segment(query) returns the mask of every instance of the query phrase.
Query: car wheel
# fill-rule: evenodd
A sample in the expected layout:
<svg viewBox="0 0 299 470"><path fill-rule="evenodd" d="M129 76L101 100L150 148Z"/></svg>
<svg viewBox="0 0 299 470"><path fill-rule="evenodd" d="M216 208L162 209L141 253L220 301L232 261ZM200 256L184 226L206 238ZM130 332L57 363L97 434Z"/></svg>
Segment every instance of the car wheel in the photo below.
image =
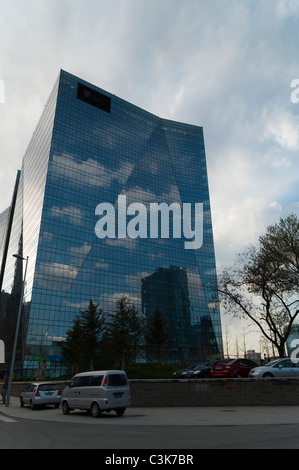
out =
<svg viewBox="0 0 299 470"><path fill-rule="evenodd" d="M20 398L20 406L23 407L24 407L24 402L22 398Z"/></svg>
<svg viewBox="0 0 299 470"><path fill-rule="evenodd" d="M237 375L236 373L235 378L242 378L242 374L239 372L237 372Z"/></svg>
<svg viewBox="0 0 299 470"><path fill-rule="evenodd" d="M262 376L266 378L269 377L267 378L271 377L274 377L274 375L270 373L266 373Z"/></svg>
<svg viewBox="0 0 299 470"><path fill-rule="evenodd" d="M91 410L91 415L96 418L97 417L101 414L101 411L99 406L97 402L93 402L91 406L90 412Z"/></svg>
<svg viewBox="0 0 299 470"><path fill-rule="evenodd" d="M62 411L64 415L68 415L70 411L69 405L68 405L67 401L63 401L61 407L62 407Z"/></svg>
<svg viewBox="0 0 299 470"><path fill-rule="evenodd" d="M122 416L125 412L126 408L119 408L115 410L118 416Z"/></svg>
<svg viewBox="0 0 299 470"><path fill-rule="evenodd" d="M31 400L30 404L31 410L35 410L36 408L36 407Z"/></svg>

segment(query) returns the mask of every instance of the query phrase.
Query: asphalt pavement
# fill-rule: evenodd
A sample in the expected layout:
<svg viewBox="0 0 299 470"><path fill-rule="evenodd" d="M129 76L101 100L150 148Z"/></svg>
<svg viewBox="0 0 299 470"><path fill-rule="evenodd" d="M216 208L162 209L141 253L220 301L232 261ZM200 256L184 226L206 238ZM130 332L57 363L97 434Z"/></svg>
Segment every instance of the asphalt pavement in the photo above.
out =
<svg viewBox="0 0 299 470"><path fill-rule="evenodd" d="M108 413L103 413L100 418L96 419L79 410L72 411L69 415L63 415L61 408L56 409L51 406L35 410L31 410L28 406L20 407L19 397L11 397L9 406L7 408L4 404L0 403L0 421L17 420L18 418L70 423L87 423L97 425L105 420L105 425L110 424L126 425L147 426L232 426L299 424L299 406L271 406L267 407L263 406L239 407L128 407L123 417L118 417L114 412Z"/></svg>

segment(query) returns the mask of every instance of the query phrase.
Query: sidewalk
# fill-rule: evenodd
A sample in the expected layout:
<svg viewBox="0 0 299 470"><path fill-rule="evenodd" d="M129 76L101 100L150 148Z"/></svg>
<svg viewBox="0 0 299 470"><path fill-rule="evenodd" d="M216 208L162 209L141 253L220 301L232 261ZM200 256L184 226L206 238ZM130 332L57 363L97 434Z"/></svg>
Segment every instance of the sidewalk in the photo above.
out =
<svg viewBox="0 0 299 470"><path fill-rule="evenodd" d="M86 412L78 410L71 412L66 416L62 414L61 408L57 409L50 407L40 409L32 411L28 406L21 408L17 397L11 397L9 408L0 403L0 422L1 416L6 416L16 420L19 419L30 419L48 421L88 424L99 425L105 423L105 425L114 424L120 425L141 426L229 426L256 425L299 424L299 406L239 407L171 407L173 408L165 407L154 408L146 407L132 407L127 409L123 417L118 417L114 412L108 413L104 413L99 419L95 419L87 415Z"/></svg>

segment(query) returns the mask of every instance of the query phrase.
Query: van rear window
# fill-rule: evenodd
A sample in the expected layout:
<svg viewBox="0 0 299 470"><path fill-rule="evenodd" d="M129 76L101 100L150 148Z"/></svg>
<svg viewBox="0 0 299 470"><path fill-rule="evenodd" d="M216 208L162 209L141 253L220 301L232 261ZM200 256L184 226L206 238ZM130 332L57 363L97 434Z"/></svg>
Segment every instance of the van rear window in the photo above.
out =
<svg viewBox="0 0 299 470"><path fill-rule="evenodd" d="M122 386L127 385L127 379L125 374L109 374L108 377L108 386Z"/></svg>

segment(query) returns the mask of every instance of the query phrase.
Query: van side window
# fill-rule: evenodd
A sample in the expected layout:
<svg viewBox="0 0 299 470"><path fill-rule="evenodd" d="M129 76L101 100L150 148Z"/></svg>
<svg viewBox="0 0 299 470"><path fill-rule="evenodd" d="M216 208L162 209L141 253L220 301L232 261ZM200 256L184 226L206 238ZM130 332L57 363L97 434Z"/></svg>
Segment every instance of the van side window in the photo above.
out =
<svg viewBox="0 0 299 470"><path fill-rule="evenodd" d="M122 386L127 385L127 380L125 375L123 374L109 374L108 377L108 385L111 386Z"/></svg>
<svg viewBox="0 0 299 470"><path fill-rule="evenodd" d="M79 381L80 377L74 377L71 381L70 383L70 387L75 387L79 386Z"/></svg>
<svg viewBox="0 0 299 470"><path fill-rule="evenodd" d="M104 376L102 375L96 375L98 376L94 376L90 377L91 381L90 379L90 386L101 386L102 382Z"/></svg>
<svg viewBox="0 0 299 470"><path fill-rule="evenodd" d="M89 382L90 376L78 376L73 378L70 384L70 387L81 387L88 386L89 384Z"/></svg>
<svg viewBox="0 0 299 470"><path fill-rule="evenodd" d="M82 387L88 386L90 381L91 376L80 376L79 378L79 382L77 386Z"/></svg>

